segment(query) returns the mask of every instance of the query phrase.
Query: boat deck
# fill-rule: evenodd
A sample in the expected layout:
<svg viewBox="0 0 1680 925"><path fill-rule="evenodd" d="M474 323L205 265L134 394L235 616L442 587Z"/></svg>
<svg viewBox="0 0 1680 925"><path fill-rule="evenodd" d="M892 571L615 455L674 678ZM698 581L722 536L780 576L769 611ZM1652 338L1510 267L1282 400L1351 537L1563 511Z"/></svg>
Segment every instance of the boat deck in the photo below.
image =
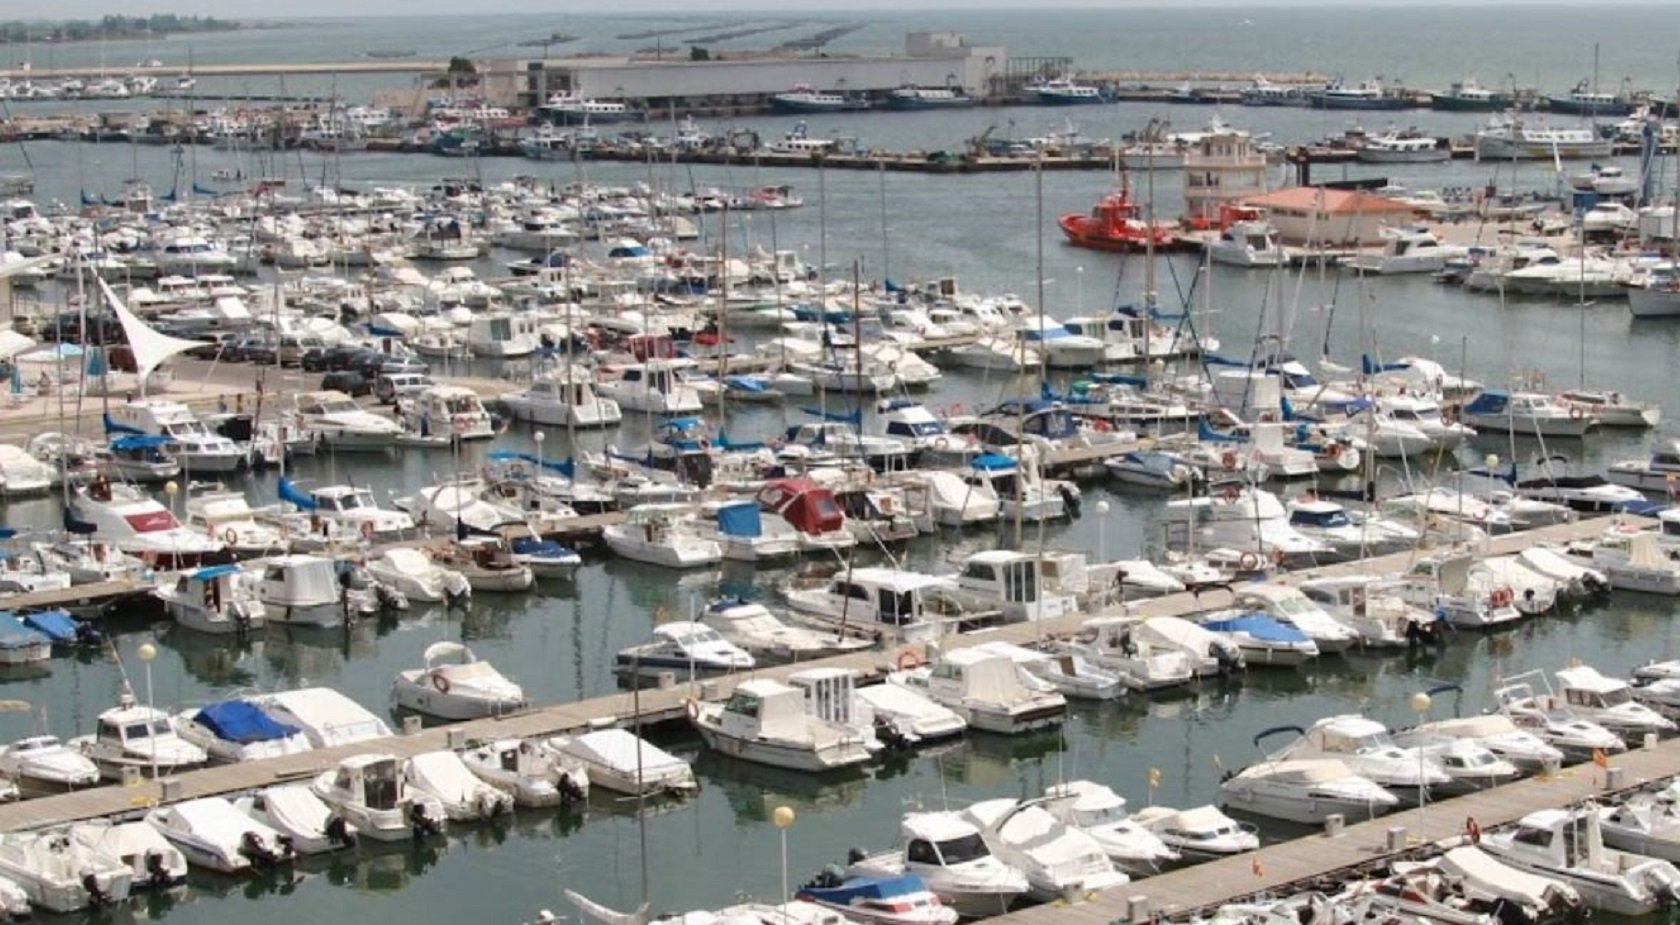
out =
<svg viewBox="0 0 1680 925"><path fill-rule="evenodd" d="M448 747L453 736L458 742L511 737L546 737L597 728L662 722L680 718L688 699L720 700L727 697L737 683L755 677L784 678L788 673L812 667L840 667L858 670L868 677L881 677L896 659L898 651L879 649L809 662L763 668L751 673L539 707L514 715L426 729L418 733L267 760L215 767L181 774L168 786L173 800L239 792L279 782L310 777L332 767L341 757L378 751L407 755ZM109 786L0 806L0 832L39 827L129 812L155 803L164 793L160 784L148 781L136 787ZM1078 614L1052 620L1013 624L978 633L946 637L941 644L946 651L995 640L1023 644L1074 633L1092 614ZM1508 554L1540 543L1557 543L1594 536L1606 525L1604 519L1588 520L1495 538L1477 552ZM1128 609L1139 617L1191 615L1222 603L1215 591L1198 594L1184 593L1146 600ZM1520 815L1530 804L1521 791L1537 787L1527 782L1469 799L1490 801L1471 805L1470 812L1489 825L1508 814ZM1324 575L1390 571L1405 569L1414 555L1404 553L1290 573L1279 580L1287 583ZM1339 841L1316 862L1304 857L1295 868L1280 854L1276 875L1323 865L1349 863L1348 843ZM1667 763L1631 771L1636 778L1680 772L1680 745L1664 746L1653 754L1665 755ZM1187 885L1181 894L1162 893L1163 901L1186 906L1194 891ZM1195 876L1208 865L1172 877ZM1177 881L1162 877L1163 891ZM1460 825L1466 813L1454 810ZM1261 886L1243 879L1251 889Z"/></svg>

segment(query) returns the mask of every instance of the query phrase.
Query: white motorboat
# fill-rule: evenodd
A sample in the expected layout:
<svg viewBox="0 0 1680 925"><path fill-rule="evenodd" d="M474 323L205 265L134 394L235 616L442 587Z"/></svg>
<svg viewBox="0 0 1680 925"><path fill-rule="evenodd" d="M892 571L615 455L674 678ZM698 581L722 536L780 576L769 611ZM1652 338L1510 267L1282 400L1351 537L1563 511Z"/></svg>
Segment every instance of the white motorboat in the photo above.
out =
<svg viewBox="0 0 1680 925"><path fill-rule="evenodd" d="M535 585L535 570L519 560L509 542L498 536L479 536L453 539L445 543L431 545L428 551L435 563L461 575L473 592L510 593L529 591Z"/></svg>
<svg viewBox="0 0 1680 925"><path fill-rule="evenodd" d="M873 855L854 856L846 873L870 876L916 875L947 905L965 917L983 917L1003 914L1030 890L1026 874L1002 862L991 853L977 826L957 812L907 812L901 823L899 848Z"/></svg>
<svg viewBox="0 0 1680 925"><path fill-rule="evenodd" d="M1546 394L1489 389L1483 391L1461 409L1459 419L1481 431L1523 437L1578 438L1597 425L1596 419L1588 415L1579 407L1564 407Z"/></svg>
<svg viewBox="0 0 1680 925"><path fill-rule="evenodd" d="M1127 617L1098 617L1085 621L1074 641L1052 645L1051 651L1076 655L1101 669L1116 673L1128 688L1143 691L1163 690L1188 684L1196 677L1198 664L1189 653L1179 646L1154 644L1136 631L1140 621Z"/></svg>
<svg viewBox="0 0 1680 925"><path fill-rule="evenodd" d="M1414 748L1448 777L1447 783L1432 786L1432 792L1447 795L1459 795L1499 786L1513 782L1523 773L1515 764L1497 755L1490 749L1470 738L1430 740Z"/></svg>
<svg viewBox="0 0 1680 925"><path fill-rule="evenodd" d="M1359 253L1350 261L1349 266L1359 272L1385 275L1440 272L1448 260L1465 257L1466 248L1445 245L1433 234L1427 231L1405 231L1387 236L1381 251Z"/></svg>
<svg viewBox="0 0 1680 925"><path fill-rule="evenodd" d="M1380 785L1357 774L1339 760L1322 758L1284 761L1267 760L1250 766L1226 778L1220 785L1219 796L1223 806L1274 818L1310 825L1322 825L1329 815L1339 814L1350 820L1365 820L1382 814L1398 805L1399 800Z"/></svg>
<svg viewBox="0 0 1680 925"><path fill-rule="evenodd" d="M687 678L747 671L755 667L756 661L750 653L727 640L716 630L701 622L676 621L655 626L646 641L620 650L615 659L615 671L623 677L657 677L668 672L680 678Z"/></svg>
<svg viewBox="0 0 1680 925"><path fill-rule="evenodd" d="M697 791L698 785L691 766L687 761L650 743L625 729L604 729L569 737L555 737L544 743L544 748L579 764L587 773L591 785L630 795L685 794Z"/></svg>
<svg viewBox="0 0 1680 925"><path fill-rule="evenodd" d="M275 830L243 813L223 797L207 797L159 807L148 812L144 819L180 850L190 864L221 873L234 874L256 870L268 870L293 861L295 853L290 843Z"/></svg>
<svg viewBox="0 0 1680 925"><path fill-rule="evenodd" d="M67 831L49 831L0 833L0 875L22 887L31 907L57 913L70 913L93 907L104 907L122 903L129 895L133 882L133 869L122 861L76 840Z"/></svg>
<svg viewBox="0 0 1680 925"><path fill-rule="evenodd" d="M973 647L979 651L1008 658L1034 678L1068 699L1089 700L1110 700L1123 696L1129 687L1128 678L1121 673L1098 665L1075 652L1048 653L1002 641L989 641Z"/></svg>
<svg viewBox="0 0 1680 925"><path fill-rule="evenodd" d="M538 378L525 387L503 394L501 399L515 419L529 422L536 425L575 428L596 428L617 425L622 419L622 410L615 400L598 395L591 380L580 373L569 378L562 373Z"/></svg>
<svg viewBox="0 0 1680 925"><path fill-rule="evenodd" d="M175 731L166 712L135 704L132 693L125 688L117 706L99 713L94 734L71 739L65 744L77 749L96 764L106 780L121 781L125 769L132 768L142 773L171 774L200 767L207 763L209 757L204 750L182 739Z"/></svg>
<svg viewBox="0 0 1680 925"><path fill-rule="evenodd" d="M1580 760L1590 759L1597 753L1612 754L1626 751L1626 745L1619 735L1577 714L1552 693L1536 694L1530 684L1520 682L1503 684L1494 690L1494 698L1499 712L1571 757ZM1540 674L1532 671L1529 676Z"/></svg>
<svg viewBox="0 0 1680 925"><path fill-rule="evenodd" d="M393 587L411 601L458 603L471 597L472 586L460 572L442 567L421 550L407 547L392 547L365 562L365 568L373 578Z"/></svg>
<svg viewBox="0 0 1680 925"><path fill-rule="evenodd" d="M66 831L70 838L86 849L128 865L132 872L131 889L165 890L183 883L188 876L188 863L184 854L156 829L145 821L115 822L104 820L92 820L71 825Z"/></svg>
<svg viewBox="0 0 1680 925"><path fill-rule="evenodd" d="M1630 742L1641 742L1648 733L1661 735L1675 732L1676 724L1650 707L1638 701L1630 684L1618 678L1606 677L1590 666L1576 665L1555 672L1559 694L1569 709L1579 716L1620 735Z"/></svg>
<svg viewBox="0 0 1680 925"><path fill-rule="evenodd" d="M403 771L410 787L420 795L431 798L442 806L446 817L453 821L469 821L486 820L511 813L514 806L513 796L480 779L455 752L445 749L412 756L405 762Z"/></svg>
<svg viewBox="0 0 1680 925"><path fill-rule="evenodd" d="M1242 586L1236 597L1236 607L1253 612L1264 613L1281 623L1293 627L1306 635L1323 655L1340 653L1354 646L1359 640L1359 634L1326 611L1300 590L1292 586L1275 583L1258 583Z"/></svg>
<svg viewBox="0 0 1680 925"><path fill-rule="evenodd" d="M512 797L515 805L529 807L551 807L566 802L580 802L587 797L590 784L589 774L582 763L556 753L535 741L509 738L488 742L462 752L460 756L466 767L482 780Z"/></svg>
<svg viewBox="0 0 1680 925"><path fill-rule="evenodd" d="M490 439L497 434L490 414L475 391L461 386L434 385L409 395L399 396L397 403L399 422L408 433L417 434L421 439L442 438L445 442Z"/></svg>
<svg viewBox="0 0 1680 925"><path fill-rule="evenodd" d="M889 673L888 681L917 691L954 711L974 729L1003 734L1019 734L1060 725L1067 712L1066 698L1047 684L1035 678L1010 658L972 649L960 649L945 654L935 664Z"/></svg>
<svg viewBox="0 0 1680 925"><path fill-rule="evenodd" d="M749 652L783 661L802 661L859 651L872 645L869 640L830 631L826 632L784 623L764 605L737 598L721 598L708 604L700 616L700 622L718 632L724 639Z"/></svg>
<svg viewBox="0 0 1680 925"><path fill-rule="evenodd" d="M318 435L317 439L325 446L337 452L383 452L394 446L403 427L391 418L365 410L344 392L328 391L298 393L294 398L293 415L298 425Z"/></svg>
<svg viewBox="0 0 1680 925"><path fill-rule="evenodd" d="M287 549L287 538L275 527L258 521L243 492L218 490L190 493L185 503L185 524L188 529L200 531L220 538L236 557L260 556L283 552Z"/></svg>
<svg viewBox="0 0 1680 925"><path fill-rule="evenodd" d="M947 617L960 616L962 612L955 602L950 580L912 571L877 567L845 569L813 585L794 584L783 591L789 605L796 611L814 621L838 628L843 632L877 633L906 642L930 641L943 633L942 621Z"/></svg>
<svg viewBox="0 0 1680 925"><path fill-rule="evenodd" d="M1250 555L1255 566L1280 554L1285 561L1312 562L1332 554L1334 549L1324 542L1306 537L1290 525L1288 512L1274 493L1254 487L1228 483L1212 490L1209 495L1193 499L1175 499L1167 502L1169 515L1195 518L1196 545L1202 548L1228 547Z"/></svg>
<svg viewBox="0 0 1680 925"><path fill-rule="evenodd" d="M268 693L252 699L272 718L281 723L301 729L315 748L330 748L393 736L391 728L377 716L335 689L322 687Z"/></svg>
<svg viewBox="0 0 1680 925"><path fill-rule="evenodd" d="M99 785L101 778L99 768L89 757L48 734L38 734L18 739L0 749L0 775L15 783L20 790L33 794L54 793Z"/></svg>
<svg viewBox="0 0 1680 925"><path fill-rule="evenodd" d="M694 365L692 360L649 360L643 364L631 364L608 370L609 375L596 381L593 388L602 397L613 400L622 410L661 415L697 414L703 411L701 396L681 374Z"/></svg>
<svg viewBox="0 0 1680 925"><path fill-rule="evenodd" d="M1313 640L1298 628L1281 622L1264 613L1239 610L1214 613L1199 622L1203 628L1223 636L1241 648L1244 663L1249 666L1295 668L1317 658L1320 652Z"/></svg>
<svg viewBox="0 0 1680 925"><path fill-rule="evenodd" d="M289 479L281 478L279 485L279 497L307 514L310 522L310 532L317 532L315 521L329 521L347 527L364 540L380 541L397 539L415 529L415 521L405 512L379 507L369 489L350 485L318 486L303 494Z"/></svg>
<svg viewBox="0 0 1680 925"><path fill-rule="evenodd" d="M335 769L324 772L311 783L311 790L362 837L382 842L405 841L419 834L435 834L442 831L445 820L443 808L429 800L418 799L410 792L401 760L389 754L362 754L341 760Z"/></svg>
<svg viewBox="0 0 1680 925"><path fill-rule="evenodd" d="M1421 791L1449 784L1450 778L1439 766L1416 748L1402 748L1395 743L1385 726L1360 715L1349 714L1322 718L1307 729L1292 726L1270 729L1256 735L1256 741L1274 733L1293 732L1298 737L1268 757L1273 761L1324 759L1338 760L1354 773L1387 789L1415 799Z"/></svg>
<svg viewBox="0 0 1680 925"><path fill-rule="evenodd" d="M1668 862L1604 846L1596 806L1574 813L1562 810L1542 810L1525 815L1513 828L1483 836L1481 847L1497 859L1526 871L1561 881L1577 890L1590 908L1627 916L1647 915L1680 901L1680 871Z"/></svg>
<svg viewBox="0 0 1680 925"><path fill-rule="evenodd" d="M69 513L76 521L92 525L96 534L122 551L151 562L183 564L196 563L224 552L225 547L220 538L186 529L164 505L134 486L124 483L112 483L101 477L72 494Z"/></svg>
<svg viewBox="0 0 1680 925"><path fill-rule="evenodd" d="M153 595L163 603L165 612L179 625L192 631L215 634L241 634L260 629L266 621L267 609L262 600L258 576L235 563L203 567L178 574L173 583L165 583L153 589Z"/></svg>
<svg viewBox="0 0 1680 925"><path fill-rule="evenodd" d="M1598 420L1600 427L1633 428L1640 429L1657 427L1661 421L1661 406L1654 402L1631 400L1619 392L1610 390L1594 391L1576 389L1561 391L1556 397L1558 402L1569 408L1578 407Z"/></svg>
<svg viewBox="0 0 1680 925"><path fill-rule="evenodd" d="M276 721L251 701L236 698L212 703L204 707L184 711L174 718L174 728L182 739L204 750L212 762L233 763L297 754L311 750L313 746L302 730Z"/></svg>
<svg viewBox="0 0 1680 925"><path fill-rule="evenodd" d="M1461 629L1491 629L1519 621L1523 615L1515 605L1515 591L1507 586L1493 584L1475 572L1477 562L1471 555L1449 554L1438 557L1426 558L1416 562L1402 587L1404 599L1411 604L1439 614L1448 624Z"/></svg>
<svg viewBox="0 0 1680 925"><path fill-rule="evenodd" d="M847 876L837 868L829 867L820 872L814 880L800 887L796 895L800 900L818 905L843 915L847 920L872 925L957 925L959 913L943 904L918 876L911 874L896 876Z"/></svg>
<svg viewBox="0 0 1680 925"><path fill-rule="evenodd" d="M1130 815L1131 821L1156 835L1163 843L1187 857L1222 857L1258 849L1260 842L1258 831L1253 825L1237 822L1211 804L1184 809L1161 806L1148 806Z"/></svg>
<svg viewBox="0 0 1680 925"><path fill-rule="evenodd" d="M1493 161L1507 161L1517 159L1569 159L1608 158L1613 154L1611 139L1600 136L1589 127L1553 127L1544 123L1498 115L1475 134L1475 152L1478 159Z"/></svg>
<svg viewBox="0 0 1680 925"><path fill-rule="evenodd" d="M423 667L399 671L394 679L390 696L393 707L451 721L458 721L507 715L525 709L530 704L522 687L502 674L489 663L478 659L466 645L449 641L432 643L423 653Z"/></svg>
<svg viewBox="0 0 1680 925"><path fill-rule="evenodd" d="M1646 493L1666 493L1673 480L1680 479L1680 441L1670 441L1653 450L1650 456L1643 460L1624 460L1613 462L1609 465L1606 477L1609 482L1633 488Z"/></svg>
<svg viewBox="0 0 1680 925"><path fill-rule="evenodd" d="M741 760L809 772L824 772L855 766L869 760L870 753L861 738L844 728L809 715L805 708L803 690L769 679L752 679L737 686L726 704L691 702L689 718L709 747Z"/></svg>
<svg viewBox="0 0 1680 925"><path fill-rule="evenodd" d="M1680 794L1672 783L1658 790L1635 793L1618 805L1597 809L1603 841L1608 846L1680 864L1680 801Z"/></svg>
<svg viewBox="0 0 1680 925"><path fill-rule="evenodd" d="M1462 739L1473 742L1527 773L1547 773L1559 769L1565 757L1563 752L1514 722L1509 717L1497 713L1432 721L1394 732L1395 743L1408 747L1430 748Z"/></svg>
<svg viewBox="0 0 1680 925"><path fill-rule="evenodd" d="M1074 780L1050 786L1045 793L1044 809L1064 823L1074 827L1096 840L1113 863L1121 870L1131 874L1144 875L1159 872L1164 865L1179 861L1180 854L1149 829L1128 815L1126 801L1106 785L1087 780Z"/></svg>
<svg viewBox="0 0 1680 925"><path fill-rule="evenodd" d="M694 523L692 509L683 504L642 504L631 509L624 523L605 526L602 531L603 539L616 554L637 561L669 568L693 568L719 564L723 559L723 549L719 543L701 535Z"/></svg>
<svg viewBox="0 0 1680 925"><path fill-rule="evenodd" d="M213 433L183 403L157 398L137 398L111 408L106 414L105 425L108 433L166 437L164 451L179 462L188 476L207 473L233 473L245 467L249 457L230 439Z"/></svg>
<svg viewBox="0 0 1680 925"><path fill-rule="evenodd" d="M1117 869L1103 846L1095 837L1061 820L1044 808L1041 800L1020 801L1007 798L974 802L961 815L976 826L994 857L1027 875L1030 896L1045 902L1116 887L1129 882L1128 876Z"/></svg>
<svg viewBox="0 0 1680 925"><path fill-rule="evenodd" d="M1360 647L1370 649L1389 649L1416 646L1437 639L1441 617L1405 601L1401 580L1366 575L1341 575L1302 581L1299 586L1301 593L1335 618L1358 634Z"/></svg>
<svg viewBox="0 0 1680 925"><path fill-rule="evenodd" d="M979 611L998 611L1007 622L1019 622L1058 618L1077 612L1079 607L1077 598L1070 594L1058 593L1042 576L1042 557L1028 553L1005 550L988 550L970 555L963 562L956 581L956 597L963 605Z"/></svg>
<svg viewBox="0 0 1680 925"><path fill-rule="evenodd" d="M340 580L338 563L334 559L308 554L291 554L267 559L263 565L259 590L267 621L278 624L326 627L341 626L358 616Z"/></svg>
<svg viewBox="0 0 1680 925"><path fill-rule="evenodd" d="M1584 549L1572 548L1575 557L1603 573L1611 588L1671 596L1680 595L1680 566L1663 551L1657 534L1629 523L1608 528L1594 543Z"/></svg>
<svg viewBox="0 0 1680 925"><path fill-rule="evenodd" d="M909 688L891 684L878 684L854 688L854 696L873 713L876 719L878 737L885 739L896 738L908 743L918 743L959 735L968 725L958 713Z"/></svg>
<svg viewBox="0 0 1680 925"><path fill-rule="evenodd" d="M281 841L300 855L322 854L352 847L356 844L355 830L314 793L308 784L282 784L264 788L237 798L232 802L235 808L253 820L277 832Z"/></svg>
<svg viewBox="0 0 1680 925"><path fill-rule="evenodd" d="M0 448L0 494L9 499L43 495L59 482L60 478L55 466L36 458L25 448L4 443Z"/></svg>
<svg viewBox="0 0 1680 925"><path fill-rule="evenodd" d="M1419 531L1401 521L1372 512L1351 512L1338 503L1310 495L1287 502L1290 527L1308 538L1320 541L1331 547L1336 555L1348 558L1362 558L1410 548L1417 544L1421 535Z"/></svg>
<svg viewBox="0 0 1680 925"><path fill-rule="evenodd" d="M1288 262L1287 254L1279 242L1276 228L1262 220L1234 221L1221 230L1218 237L1206 242L1205 250L1211 263L1247 268L1283 266Z"/></svg>

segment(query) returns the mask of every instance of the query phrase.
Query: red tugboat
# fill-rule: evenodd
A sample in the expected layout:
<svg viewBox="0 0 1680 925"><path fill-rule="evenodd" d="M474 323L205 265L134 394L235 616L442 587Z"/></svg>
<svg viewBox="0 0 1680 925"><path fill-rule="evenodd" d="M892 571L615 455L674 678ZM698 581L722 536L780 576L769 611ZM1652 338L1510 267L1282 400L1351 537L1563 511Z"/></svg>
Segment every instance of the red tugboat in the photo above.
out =
<svg viewBox="0 0 1680 925"><path fill-rule="evenodd" d="M1183 240L1172 231L1158 224L1152 226L1141 219L1139 207L1130 199L1129 186L1123 180L1120 188L1104 195L1089 214L1071 213L1060 216L1058 223L1071 245L1114 252L1144 251L1148 246L1152 235L1154 249L1161 251L1175 250L1185 246Z"/></svg>

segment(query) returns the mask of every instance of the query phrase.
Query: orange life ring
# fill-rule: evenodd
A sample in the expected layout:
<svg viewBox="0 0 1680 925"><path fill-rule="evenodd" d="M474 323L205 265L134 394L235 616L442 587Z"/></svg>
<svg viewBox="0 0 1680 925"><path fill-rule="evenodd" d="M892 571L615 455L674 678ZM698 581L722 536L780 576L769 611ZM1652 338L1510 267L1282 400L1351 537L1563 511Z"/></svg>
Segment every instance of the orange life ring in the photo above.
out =
<svg viewBox="0 0 1680 925"><path fill-rule="evenodd" d="M1233 451L1226 451L1221 457L1221 465L1228 471L1232 471L1238 468L1238 459L1237 454Z"/></svg>
<svg viewBox="0 0 1680 925"><path fill-rule="evenodd" d="M697 721L700 715L700 707L698 702L693 699L688 699L685 703L685 710L688 717L691 721Z"/></svg>
<svg viewBox="0 0 1680 925"><path fill-rule="evenodd" d="M371 540L375 532L373 522L365 520L361 522L359 530L361 537L366 540Z"/></svg>
<svg viewBox="0 0 1680 925"><path fill-rule="evenodd" d="M1242 553L1239 559L1239 567L1245 571L1251 571L1258 567L1260 560L1256 554L1250 551Z"/></svg>
<svg viewBox="0 0 1680 925"><path fill-rule="evenodd" d="M450 682L446 677L439 673L434 672L431 676L432 684L439 693L446 694L450 692Z"/></svg>
<svg viewBox="0 0 1680 925"><path fill-rule="evenodd" d="M223 539L226 545L233 546L237 544L239 537L237 530L229 526L224 532Z"/></svg>
<svg viewBox="0 0 1680 925"><path fill-rule="evenodd" d="M1465 833L1471 844L1476 845L1480 843L1482 833L1478 821L1472 816L1467 816L1465 823Z"/></svg>
<svg viewBox="0 0 1680 925"><path fill-rule="evenodd" d="M923 658L912 649L907 647L900 650L895 659L894 666L900 670L910 670L919 667L923 664Z"/></svg>

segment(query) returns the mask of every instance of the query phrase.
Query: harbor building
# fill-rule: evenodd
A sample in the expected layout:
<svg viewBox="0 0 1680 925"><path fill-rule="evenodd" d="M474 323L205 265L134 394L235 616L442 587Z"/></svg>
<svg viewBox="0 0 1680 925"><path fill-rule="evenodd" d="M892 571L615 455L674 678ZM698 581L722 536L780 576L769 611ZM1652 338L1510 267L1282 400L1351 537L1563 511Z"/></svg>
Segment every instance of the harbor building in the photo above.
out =
<svg viewBox="0 0 1680 925"><path fill-rule="evenodd" d="M1009 65L1005 47L970 45L960 32L910 32L902 55L727 56L708 60L692 60L686 52L673 55L598 56L526 61L526 80L517 103L535 108L556 95L629 103L635 107L653 109L707 105L760 106L768 97L804 84L817 90L878 97L907 84L930 88L956 88L973 97L985 97L1004 82Z"/></svg>

